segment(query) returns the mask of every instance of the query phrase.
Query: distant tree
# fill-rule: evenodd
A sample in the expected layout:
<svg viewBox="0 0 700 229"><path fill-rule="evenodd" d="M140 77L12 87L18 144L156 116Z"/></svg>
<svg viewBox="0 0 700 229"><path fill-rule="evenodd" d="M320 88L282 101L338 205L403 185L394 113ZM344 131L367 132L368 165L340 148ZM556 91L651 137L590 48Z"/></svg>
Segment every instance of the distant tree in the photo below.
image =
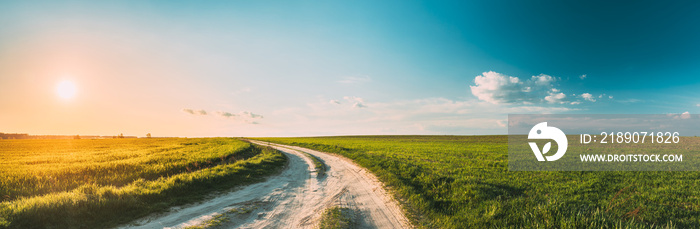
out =
<svg viewBox="0 0 700 229"><path fill-rule="evenodd" d="M75 135L73 139L80 139L82 138L78 135L76 135L76 137Z"/></svg>
<svg viewBox="0 0 700 229"><path fill-rule="evenodd" d="M123 133L119 133L121 134L117 137L120 138L124 138L124 137Z"/></svg>
<svg viewBox="0 0 700 229"><path fill-rule="evenodd" d="M151 133L148 133L146 136L147 138L151 138L151 136L152 138Z"/></svg>

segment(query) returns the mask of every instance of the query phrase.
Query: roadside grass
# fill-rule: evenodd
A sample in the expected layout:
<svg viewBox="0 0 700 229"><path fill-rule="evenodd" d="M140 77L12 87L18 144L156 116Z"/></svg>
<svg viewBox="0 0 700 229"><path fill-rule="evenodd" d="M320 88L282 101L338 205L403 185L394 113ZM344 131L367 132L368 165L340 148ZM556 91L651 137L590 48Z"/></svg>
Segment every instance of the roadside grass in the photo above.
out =
<svg viewBox="0 0 700 229"><path fill-rule="evenodd" d="M227 226L222 224L231 221L231 217L239 214L242 215L249 214L254 210L258 208L258 206L254 204L250 204L252 205L248 205L236 208L231 208L227 210L222 213L218 213L212 216L211 219L205 221L198 225L188 226L183 229L195 229L216 228L225 227Z"/></svg>
<svg viewBox="0 0 700 229"><path fill-rule="evenodd" d="M416 226L424 228L700 228L700 172L691 171L685 172L574 171L568 172L508 172L507 136L347 136L342 137L258 138L260 140L299 146L342 155L369 169L394 192L408 212L408 216ZM700 148L700 141L693 137L682 147Z"/></svg>
<svg viewBox="0 0 700 229"><path fill-rule="evenodd" d="M112 175L123 179L113 179L118 186L102 182L86 182L70 190L76 181L68 182L57 180L49 190L59 190L51 193L29 195L0 202L0 228L102 228L116 226L152 213L166 210L170 207L201 200L214 191L228 190L239 185L260 181L262 177L278 172L286 163L286 156L271 148L256 146L234 139L169 139L159 143L167 146L154 151L141 149L134 152L120 149L110 144L123 144L118 140L106 140L96 144L102 144L126 155L121 157L129 162L111 161L102 158L102 162L84 161L89 169L80 171L99 171L83 175L81 179L89 181L103 176L100 169L101 164L111 169L111 163L137 165ZM70 168L86 168L68 154L61 153L60 146L58 150L41 152L47 157L56 159L63 166L53 165L61 168L54 170L36 169L43 172L48 171L62 178L72 179L62 174L75 174ZM99 160L102 154L84 148L82 152L72 153L77 158L88 158ZM148 139L139 139L122 145L131 149ZM12 175L32 174L32 171L14 171L4 167L3 172L10 171ZM19 150L14 149L11 158L16 161L31 161L16 154ZM17 142L20 147L31 148L34 142ZM156 178L152 177L153 171L160 171L162 175ZM18 187L9 187L29 193L32 191ZM175 168L168 170L145 168L149 167ZM40 156L28 154L36 160L44 160ZM120 153L108 152L113 157L119 157ZM76 144L90 140L74 140ZM150 155L141 151L147 151L157 155ZM46 165L33 164L39 168ZM36 143L49 144L50 141ZM178 166L168 166L169 162ZM125 182L135 176L130 183ZM52 148L41 145L40 148ZM160 159L160 163L153 162Z"/></svg>
<svg viewBox="0 0 700 229"><path fill-rule="evenodd" d="M229 221L228 215L224 214L216 214L209 220L200 225L192 226L185 227L184 229L200 229L211 228L219 226L223 223Z"/></svg>
<svg viewBox="0 0 700 229"><path fill-rule="evenodd" d="M227 214L246 214L250 213L258 208L258 205L254 204L250 204L252 205L249 205L237 208L232 208L226 211Z"/></svg>
<svg viewBox="0 0 700 229"><path fill-rule="evenodd" d="M321 177L326 174L325 173L327 169L325 164L316 157L306 152L301 151L302 153L308 157L313 161L316 172L318 177Z"/></svg>
<svg viewBox="0 0 700 229"><path fill-rule="evenodd" d="M319 225L319 229L349 229L357 227L352 209L344 207L335 206L326 209L323 213L321 217Z"/></svg>
<svg viewBox="0 0 700 229"><path fill-rule="evenodd" d="M323 162L318 158L306 152L300 150L288 148L289 147L281 147L283 148L291 150L297 151L303 154L307 157L311 159L314 165L314 169L315 169L318 175L318 177L322 177L328 169L324 162Z"/></svg>

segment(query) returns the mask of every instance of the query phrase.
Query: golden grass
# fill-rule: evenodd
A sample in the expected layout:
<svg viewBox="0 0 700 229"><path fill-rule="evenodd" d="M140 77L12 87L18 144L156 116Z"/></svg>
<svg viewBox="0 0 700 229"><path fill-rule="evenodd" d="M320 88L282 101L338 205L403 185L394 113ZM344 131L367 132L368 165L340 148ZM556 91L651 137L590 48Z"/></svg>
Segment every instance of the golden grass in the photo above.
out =
<svg viewBox="0 0 700 229"><path fill-rule="evenodd" d="M286 158L279 152L254 146L248 143L233 139L216 138L212 139L118 139L96 140L17 140L0 142L2 159L0 174L6 177L0 185L2 191L7 197L0 204L0 227L23 228L72 227L84 228L113 226L171 206L190 202L201 198L213 190L220 190L259 180L261 176L273 173L284 164Z"/></svg>

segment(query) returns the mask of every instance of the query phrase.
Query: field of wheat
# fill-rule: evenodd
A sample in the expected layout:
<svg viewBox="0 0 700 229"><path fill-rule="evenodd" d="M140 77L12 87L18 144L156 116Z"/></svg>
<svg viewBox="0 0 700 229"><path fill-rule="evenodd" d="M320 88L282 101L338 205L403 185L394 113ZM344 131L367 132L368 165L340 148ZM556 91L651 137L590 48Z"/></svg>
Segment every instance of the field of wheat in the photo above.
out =
<svg viewBox="0 0 700 229"><path fill-rule="evenodd" d="M260 180L262 176L272 174L284 165L286 158L279 152L269 149L255 146L243 141L227 138L181 139L172 138L168 139L109 139L85 140L0 140L0 197L0 227L17 228L89 228L114 226L154 212L162 211L171 206L189 203L203 198L214 191L229 189L235 186Z"/></svg>

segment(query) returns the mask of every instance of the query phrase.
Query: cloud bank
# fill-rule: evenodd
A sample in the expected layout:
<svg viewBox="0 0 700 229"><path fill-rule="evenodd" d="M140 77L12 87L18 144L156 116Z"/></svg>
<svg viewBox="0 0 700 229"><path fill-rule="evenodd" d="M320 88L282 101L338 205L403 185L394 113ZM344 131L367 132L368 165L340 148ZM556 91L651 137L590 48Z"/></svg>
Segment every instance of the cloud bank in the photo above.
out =
<svg viewBox="0 0 700 229"><path fill-rule="evenodd" d="M227 112L223 111L216 111L215 114L226 119L236 120L251 124L257 124L259 123L253 120L258 119L262 119L263 117L262 115L253 113L249 111L243 111L236 113ZM188 114L193 115L200 115L204 116L210 114L205 110L198 110L188 108L182 109L182 111Z"/></svg>
<svg viewBox="0 0 700 229"><path fill-rule="evenodd" d="M584 93L577 96L573 93L568 95L555 87L555 83L560 82L560 78L544 74L532 76L524 81L517 77L509 76L494 71L490 71L474 77L474 85L470 85L471 93L480 100L493 104L522 105L534 105L532 106L547 104L576 105L586 102L597 102L596 96L589 93ZM598 99L608 98L613 100L613 95L599 94ZM578 78L585 79L587 75L583 74Z"/></svg>
<svg viewBox="0 0 700 229"><path fill-rule="evenodd" d="M566 95L553 87L553 83L559 79L545 74L530 77L530 79L524 80L492 71L489 71L475 77L474 81L475 85L470 87L472 94L481 100L494 104L516 104L521 103L528 104L548 102L551 103L563 103Z"/></svg>

